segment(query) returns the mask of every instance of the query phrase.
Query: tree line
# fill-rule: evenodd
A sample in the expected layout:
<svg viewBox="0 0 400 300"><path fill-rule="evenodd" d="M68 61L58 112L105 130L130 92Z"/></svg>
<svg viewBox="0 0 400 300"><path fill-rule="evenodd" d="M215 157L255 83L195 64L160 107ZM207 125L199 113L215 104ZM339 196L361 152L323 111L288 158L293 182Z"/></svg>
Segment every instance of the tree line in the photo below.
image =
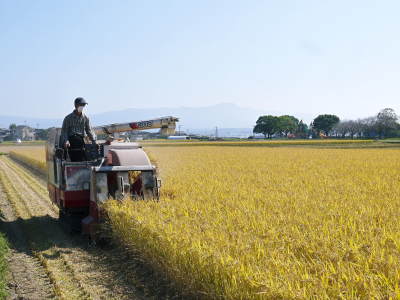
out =
<svg viewBox="0 0 400 300"><path fill-rule="evenodd" d="M398 122L399 118L393 109L389 108L385 108L376 115L371 117L354 120L341 120L338 116L331 114L323 114L319 115L308 125L302 121L293 116L288 115L278 116L268 115L260 116L256 122L253 132L263 134L265 138L280 137L294 138L323 137L352 138L379 138L400 137L400 125Z"/></svg>

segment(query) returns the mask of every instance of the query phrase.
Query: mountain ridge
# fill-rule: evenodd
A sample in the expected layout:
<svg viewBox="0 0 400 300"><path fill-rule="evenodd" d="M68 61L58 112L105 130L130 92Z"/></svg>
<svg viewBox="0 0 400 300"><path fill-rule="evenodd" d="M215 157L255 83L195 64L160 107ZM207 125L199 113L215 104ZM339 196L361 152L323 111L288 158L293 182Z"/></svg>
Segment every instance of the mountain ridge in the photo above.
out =
<svg viewBox="0 0 400 300"><path fill-rule="evenodd" d="M94 126L115 123L120 123L144 120L166 116L171 116L178 117L180 121L178 124L184 130L211 129L216 127L223 128L252 128L259 116L267 114L280 115L284 113L242 107L232 103L220 103L214 105L199 107L191 107L183 106L179 107L139 108L130 108L94 114L88 113L93 127ZM19 125L25 124L32 127L37 128L60 127L62 122L62 118L39 118L19 116L14 116L0 115L0 127L6 128L12 123ZM300 119L310 119L310 116L303 114L303 118L297 116Z"/></svg>

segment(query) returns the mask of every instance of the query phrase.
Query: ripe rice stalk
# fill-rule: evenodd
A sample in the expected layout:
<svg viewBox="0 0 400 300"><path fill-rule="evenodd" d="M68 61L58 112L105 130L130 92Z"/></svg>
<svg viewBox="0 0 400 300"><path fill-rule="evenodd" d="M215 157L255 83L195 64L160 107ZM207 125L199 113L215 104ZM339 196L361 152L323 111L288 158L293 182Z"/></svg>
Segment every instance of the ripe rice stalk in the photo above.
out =
<svg viewBox="0 0 400 300"><path fill-rule="evenodd" d="M25 149L21 147L21 149L15 150L10 152L10 157L17 161L30 166L35 169L40 173L44 175L47 174L47 167L46 165L44 149L41 147L35 147L38 149Z"/></svg>
<svg viewBox="0 0 400 300"><path fill-rule="evenodd" d="M395 299L400 297L400 223L396 221L400 215L400 149L343 149L240 147L205 147L147 147L161 169L163 184L160 202L128 201L123 202L111 201L106 204L113 235L127 247L140 255L184 291L205 298L248 299L334 298L357 299Z"/></svg>
<svg viewBox="0 0 400 300"><path fill-rule="evenodd" d="M400 278L400 223L395 221L399 218L400 194L400 149L336 149L237 147L206 147L162 147L149 149L162 168L163 188L169 193L162 193L161 202L108 202L107 209L114 235L134 251L138 252L158 270L177 283L183 289L207 298L245 299L374 298L395 298L400 296L398 286Z"/></svg>

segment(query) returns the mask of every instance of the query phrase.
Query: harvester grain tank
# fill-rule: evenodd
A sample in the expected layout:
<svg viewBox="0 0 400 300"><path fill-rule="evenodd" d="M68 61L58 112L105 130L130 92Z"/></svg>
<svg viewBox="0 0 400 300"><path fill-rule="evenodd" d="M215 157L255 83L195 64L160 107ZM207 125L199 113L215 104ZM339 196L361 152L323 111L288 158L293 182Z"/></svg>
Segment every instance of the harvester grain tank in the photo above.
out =
<svg viewBox="0 0 400 300"><path fill-rule="evenodd" d="M85 144L85 152L86 160L81 162L71 162L67 151L60 143L61 128L55 128L50 131L46 151L46 156L48 171L48 189L50 198L59 208L60 219L64 221L72 230L79 231L94 237L98 224L102 222L102 216L101 205L110 198L121 199L128 197L135 200L159 199L160 181L157 176L157 170L139 144L109 139L103 142L99 142L95 145L91 144ZM111 137L123 132L159 128L162 135L169 135L174 134L177 120L174 116L143 121L108 125L92 128L96 134L105 134Z"/></svg>

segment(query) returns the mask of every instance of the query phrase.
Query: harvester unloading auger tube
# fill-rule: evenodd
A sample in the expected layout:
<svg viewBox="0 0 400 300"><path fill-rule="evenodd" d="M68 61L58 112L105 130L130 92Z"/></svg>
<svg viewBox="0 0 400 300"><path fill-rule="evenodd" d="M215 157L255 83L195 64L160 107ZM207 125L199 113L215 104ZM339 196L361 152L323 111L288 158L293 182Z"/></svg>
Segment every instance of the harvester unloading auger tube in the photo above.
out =
<svg viewBox="0 0 400 300"><path fill-rule="evenodd" d="M110 125L94 127L93 129L96 134L111 134L124 132L137 130L141 130L156 129L160 128L160 133L165 136L171 135L175 134L176 122L178 122L178 118L173 117L169 116L170 117L165 117L144 121L116 124L110 124Z"/></svg>
<svg viewBox="0 0 400 300"><path fill-rule="evenodd" d="M157 176L156 166L152 165L146 153L139 144L110 139L102 142L98 141L96 145L86 144L84 151L86 160L81 162L71 162L66 150L60 142L61 128L55 128L50 131L46 149L46 156L48 172L48 189L51 200L59 207L60 217L71 231L81 231L85 234L89 234L92 238L96 238L98 225L103 222L104 214L102 210L102 204L110 198L141 200L158 199L161 183ZM171 117L160 118L144 121L108 125L92 128L96 134L114 135L118 133L136 130L160 129L162 135L173 135L179 118Z"/></svg>

